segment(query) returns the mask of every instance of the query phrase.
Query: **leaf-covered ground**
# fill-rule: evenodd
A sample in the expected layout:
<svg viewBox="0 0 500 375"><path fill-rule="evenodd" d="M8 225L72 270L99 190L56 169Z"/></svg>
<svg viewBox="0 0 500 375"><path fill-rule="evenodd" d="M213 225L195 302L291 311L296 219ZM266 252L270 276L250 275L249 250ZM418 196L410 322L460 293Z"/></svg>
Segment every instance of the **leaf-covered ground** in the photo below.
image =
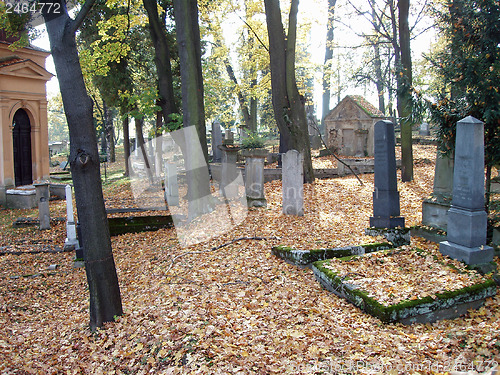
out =
<svg viewBox="0 0 500 375"><path fill-rule="evenodd" d="M198 374L302 374L379 373L384 374L445 373L457 365L459 370L487 370L500 360L500 296L488 299L485 306L460 318L429 324L383 324L340 298L322 289L310 270L297 268L271 255L270 246L281 244L305 249L349 245L372 242L378 240L364 235L372 208L373 175L362 175L363 187L352 177L317 181L305 187L305 216L301 218L281 215L281 183L277 181L266 184L267 209L252 209L244 222L231 231L208 242L185 248L180 247L174 230L122 235L112 238L125 315L92 334L88 327L88 295L84 268L73 268L73 253L44 253L0 256L0 373L5 374ZM7 252L62 248L65 236L65 223L56 224L50 231L40 232L33 228L12 228L11 224L17 217L36 217L36 210L0 210L0 251ZM415 149L415 181L399 184L402 214L408 227L421 222L421 202L432 190L435 146L420 146ZM109 204L131 197L127 184L108 171L107 199ZM65 216L64 202L53 201L50 206L53 217ZM438 246L421 239L412 239L412 244L434 252ZM218 249L212 249L241 237L264 237L269 240L242 240ZM51 265L59 265L55 270L47 269Z"/></svg>

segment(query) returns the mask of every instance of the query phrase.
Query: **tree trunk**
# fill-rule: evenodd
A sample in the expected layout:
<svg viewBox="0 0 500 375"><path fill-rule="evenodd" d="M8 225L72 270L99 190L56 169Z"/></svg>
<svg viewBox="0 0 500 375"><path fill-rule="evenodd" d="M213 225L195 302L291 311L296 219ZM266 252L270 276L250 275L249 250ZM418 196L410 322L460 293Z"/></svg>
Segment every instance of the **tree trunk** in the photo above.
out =
<svg viewBox="0 0 500 375"><path fill-rule="evenodd" d="M405 182L413 180L413 166L412 143L412 124L409 118L412 110L411 104L412 69L410 43L410 32L408 23L409 9L409 0L398 0L399 16L399 42L401 57L401 65L398 70L398 111L400 119L401 129L402 176L402 181Z"/></svg>
<svg viewBox="0 0 500 375"><path fill-rule="evenodd" d="M129 123L129 119L128 115L122 115L124 116L122 122L123 129L124 135L124 151L125 165L125 169L124 176L128 177L130 173L129 169L130 147Z"/></svg>
<svg viewBox="0 0 500 375"><path fill-rule="evenodd" d="M174 0L174 7L177 38L179 49L182 93L183 122L185 127L195 127L198 138L186 137L185 141L187 153L185 153L186 173L188 188L188 215L190 220L212 210L210 186L210 179L208 171L208 148L207 143L204 110L202 67L201 62L201 47L198 17L198 9L197 0ZM201 161L205 161L204 166L200 167ZM195 143L199 140L199 145Z"/></svg>
<svg viewBox="0 0 500 375"><path fill-rule="evenodd" d="M78 215L83 235L84 258L90 297L90 326L92 330L122 314L121 296L113 257L110 237L102 190L97 142L93 121L92 102L87 93L80 65L75 38L76 30L95 1L87 1L82 7L75 21L68 16L64 1L57 0L64 12L58 15L43 13L46 25L68 125L70 140L70 162Z"/></svg>
<svg viewBox="0 0 500 375"><path fill-rule="evenodd" d="M150 33L155 52L155 63L157 70L159 90L160 100L159 105L162 109L163 116L165 124L168 124L171 120L169 116L170 114L179 112L175 99L173 87L173 79L170 61L170 50L165 32L165 28L160 21L158 13L158 6L156 0L143 0L144 6L148 14Z"/></svg>
<svg viewBox="0 0 500 375"><path fill-rule="evenodd" d="M272 99L275 118L282 137L280 140L280 153L281 151L281 140L291 149L295 149L304 154L304 181L309 182L314 182L314 174L312 166L310 147L304 101L298 91L295 78L295 52L298 0L292 0L289 18L289 29L286 41L282 21L279 0L264 0L269 40L270 65L271 73Z"/></svg>
<svg viewBox="0 0 500 375"><path fill-rule="evenodd" d="M146 151L145 141L144 138L143 133L144 119L140 118L135 118L135 130L137 142L137 147L143 158L145 166L145 171L148 179L151 185L154 184L153 174L152 173L148 155Z"/></svg>
<svg viewBox="0 0 500 375"><path fill-rule="evenodd" d="M322 117L321 121L324 133L325 129L324 119L330 110L330 102L331 92L330 88L331 84L331 76L333 52L334 28L334 21L336 0L328 0L328 14L327 29L325 49L325 54L323 72L323 83L322 106Z"/></svg>
<svg viewBox="0 0 500 375"><path fill-rule="evenodd" d="M108 107L105 100L103 98L103 109L105 133L107 147L106 151L107 157L109 162L116 162L115 147L114 128L112 116Z"/></svg>

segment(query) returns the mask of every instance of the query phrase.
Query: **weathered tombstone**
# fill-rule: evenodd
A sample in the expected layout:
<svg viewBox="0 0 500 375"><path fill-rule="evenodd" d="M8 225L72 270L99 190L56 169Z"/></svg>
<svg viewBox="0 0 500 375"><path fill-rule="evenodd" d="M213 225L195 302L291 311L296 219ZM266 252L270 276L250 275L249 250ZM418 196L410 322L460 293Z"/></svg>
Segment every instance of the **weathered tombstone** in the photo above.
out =
<svg viewBox="0 0 500 375"><path fill-rule="evenodd" d="M451 204L453 184L453 167L454 163L453 156L443 155L438 149L436 159L433 192L429 198L425 199L422 205L422 224L445 231L447 230L447 214Z"/></svg>
<svg viewBox="0 0 500 375"><path fill-rule="evenodd" d="M453 196L450 209L448 213L447 240L440 243L440 252L453 258L469 264L478 264L487 263L493 260L493 248L486 245L487 215L485 211L484 188L484 126L482 122L469 116L457 122L456 132L455 155L453 181Z"/></svg>
<svg viewBox="0 0 500 375"><path fill-rule="evenodd" d="M217 120L212 123L212 144L213 162L219 163L221 160L222 155L219 146L222 145L222 137L221 126L218 120Z"/></svg>
<svg viewBox="0 0 500 375"><path fill-rule="evenodd" d="M241 147L229 145L220 145L219 148L222 152L222 166L220 188L221 193L226 199L230 199L238 197L238 186L235 182L238 176L238 172L236 164L237 158L237 154Z"/></svg>
<svg viewBox="0 0 500 375"><path fill-rule="evenodd" d="M430 133L429 124L425 122L423 122L420 126L419 135L424 136L430 136Z"/></svg>
<svg viewBox="0 0 500 375"><path fill-rule="evenodd" d="M223 142L223 144L228 145L226 144L231 144L231 146L234 142L234 135L232 131L228 129L225 132L225 136Z"/></svg>
<svg viewBox="0 0 500 375"><path fill-rule="evenodd" d="M240 142L241 142L248 137L248 133L247 129L245 125L241 125L239 126L240 132Z"/></svg>
<svg viewBox="0 0 500 375"><path fill-rule="evenodd" d="M72 195L72 189L70 185L66 185L65 192L66 192L67 214L67 224L66 222L67 236L65 241L64 250L74 250L78 243L76 235L76 228L74 220L73 208Z"/></svg>
<svg viewBox="0 0 500 375"><path fill-rule="evenodd" d="M373 195L373 217L370 217L370 227L381 228L389 228L404 227L404 218L400 216L400 208L399 193L397 189L396 164L395 153L395 139L394 126L392 122L385 120L376 122L374 130L374 183L375 187Z"/></svg>
<svg viewBox="0 0 500 375"><path fill-rule="evenodd" d="M245 156L245 190L247 198L248 207L262 207L267 205L264 193L264 162L268 152L266 149L248 149L242 151L242 155Z"/></svg>
<svg viewBox="0 0 500 375"><path fill-rule="evenodd" d="M36 187L36 198L38 203L39 217L39 229L42 230L50 229L50 216L49 203L50 195L49 188L49 184L46 180L46 182L36 183L32 184Z"/></svg>
<svg viewBox="0 0 500 375"><path fill-rule="evenodd" d="M301 216L304 216L303 204L304 200L303 193L303 155L296 150L289 150L283 155L282 170L282 187L283 201L282 212L285 214Z"/></svg>
<svg viewBox="0 0 500 375"><path fill-rule="evenodd" d="M179 206L179 188L177 178L177 164L174 162L165 162L165 199L169 206Z"/></svg>

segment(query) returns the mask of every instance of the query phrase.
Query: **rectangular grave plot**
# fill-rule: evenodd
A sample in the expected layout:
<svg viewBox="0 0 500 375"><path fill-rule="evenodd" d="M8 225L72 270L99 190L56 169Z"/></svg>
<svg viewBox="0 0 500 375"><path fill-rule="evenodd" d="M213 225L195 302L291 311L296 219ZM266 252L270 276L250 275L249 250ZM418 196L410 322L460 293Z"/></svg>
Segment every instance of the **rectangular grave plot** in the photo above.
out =
<svg viewBox="0 0 500 375"><path fill-rule="evenodd" d="M164 228L171 228L174 226L172 217L168 215L166 216L150 216L122 217L108 218L108 222L111 236L113 236L128 233L135 233L149 231L155 231Z"/></svg>
<svg viewBox="0 0 500 375"><path fill-rule="evenodd" d="M423 323L430 323L444 319L452 319L464 314L470 309L476 309L483 305L486 298L496 295L496 284L492 279L453 291L445 291L435 294L435 299L429 296L423 298L403 301L397 304L387 306L383 305L373 298L369 297L367 292L350 283L348 278L339 277L336 272L324 266L329 264L329 260L314 262L312 269L316 278L325 289L345 299L372 316L379 318L383 323L392 323L399 322L404 324ZM344 260L353 259L348 257Z"/></svg>
<svg viewBox="0 0 500 375"><path fill-rule="evenodd" d="M335 258L341 258L354 255L360 255L382 250L387 250L394 247L390 243L384 242L386 243L363 244L365 245L348 246L339 248L316 249L308 250L299 250L285 246L276 246L272 248L272 254L292 264L299 266L308 266L317 261Z"/></svg>

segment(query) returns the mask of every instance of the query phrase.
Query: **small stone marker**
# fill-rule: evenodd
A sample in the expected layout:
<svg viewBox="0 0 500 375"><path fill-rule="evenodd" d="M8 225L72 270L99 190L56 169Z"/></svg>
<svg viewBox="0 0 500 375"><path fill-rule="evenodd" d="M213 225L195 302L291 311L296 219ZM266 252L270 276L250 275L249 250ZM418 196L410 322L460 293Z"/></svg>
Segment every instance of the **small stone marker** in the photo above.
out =
<svg viewBox="0 0 500 375"><path fill-rule="evenodd" d="M165 162L165 199L169 206L179 206L179 188L177 178L177 164L174 162Z"/></svg>
<svg viewBox="0 0 500 375"><path fill-rule="evenodd" d="M266 149L250 149L242 151L242 155L245 156L245 190L247 198L248 207L263 207L267 205L264 193L264 162L268 152Z"/></svg>
<svg viewBox="0 0 500 375"><path fill-rule="evenodd" d="M72 189L70 185L66 185L65 190L66 195L67 211L67 221L66 226L67 232L67 236L65 241L64 250L71 250L75 249L78 243L76 235L76 228L74 220L73 208L72 195Z"/></svg>
<svg viewBox="0 0 500 375"><path fill-rule="evenodd" d="M281 157L283 158L282 165L282 182L283 204L282 208L283 214L302 216L304 215L303 205L304 201L303 192L303 155L296 150L289 150Z"/></svg>
<svg viewBox="0 0 500 375"><path fill-rule="evenodd" d="M227 199L232 199L238 197L238 184L235 182L238 177L239 172L238 172L236 164L237 158L237 154L241 147L236 146L226 145L222 145L218 147L222 152L222 166L220 188L221 194Z"/></svg>
<svg viewBox="0 0 500 375"><path fill-rule="evenodd" d="M49 198L50 200L49 184L48 182L43 182L39 183L34 183L36 190L36 198L38 203L39 217L39 230L45 230L50 229L50 221Z"/></svg>
<svg viewBox="0 0 500 375"><path fill-rule="evenodd" d="M222 138L221 126L218 120L215 120L212 124L212 144L213 162L219 163L221 160L222 155L221 151L219 147L223 143Z"/></svg>
<svg viewBox="0 0 500 375"><path fill-rule="evenodd" d="M473 117L469 116L457 122L453 184L453 196L450 210L448 212L447 240L440 243L440 252L453 258L469 264L481 264L491 262L493 258L494 249L486 245L487 215L485 211L484 190L484 124Z"/></svg>
<svg viewBox="0 0 500 375"><path fill-rule="evenodd" d="M225 136L223 142L223 144L227 145L228 144L232 145L234 142L234 135L232 131L228 129L225 132Z"/></svg>
<svg viewBox="0 0 500 375"><path fill-rule="evenodd" d="M423 122L420 126L419 135L424 136L430 136L430 133L429 124L425 122Z"/></svg>
<svg viewBox="0 0 500 375"><path fill-rule="evenodd" d="M400 210L399 193L397 189L396 164L395 153L395 139L394 126L392 122L385 120L376 122L374 130L374 181L375 189L373 195L373 217L370 217L370 227L381 228L389 228L404 227L404 218L400 216Z"/></svg>

